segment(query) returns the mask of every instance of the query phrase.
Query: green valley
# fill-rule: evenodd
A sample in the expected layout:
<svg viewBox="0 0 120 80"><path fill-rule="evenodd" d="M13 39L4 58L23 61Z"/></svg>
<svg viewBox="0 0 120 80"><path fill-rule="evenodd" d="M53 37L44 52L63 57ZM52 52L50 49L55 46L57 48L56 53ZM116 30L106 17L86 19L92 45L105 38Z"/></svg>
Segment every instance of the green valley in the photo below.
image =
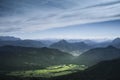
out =
<svg viewBox="0 0 120 80"><path fill-rule="evenodd" d="M7 75L11 76L26 77L45 77L46 78L60 76L65 75L77 72L78 71L82 71L86 69L88 67L84 65L80 65L70 64L68 65L59 65L47 67L44 69L36 70L32 70L18 71L9 72Z"/></svg>

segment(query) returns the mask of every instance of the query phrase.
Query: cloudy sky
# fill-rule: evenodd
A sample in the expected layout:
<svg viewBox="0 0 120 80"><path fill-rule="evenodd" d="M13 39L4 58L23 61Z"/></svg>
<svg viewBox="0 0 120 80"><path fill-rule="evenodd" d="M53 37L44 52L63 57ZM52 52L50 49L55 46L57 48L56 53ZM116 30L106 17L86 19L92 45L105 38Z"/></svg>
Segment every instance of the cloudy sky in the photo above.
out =
<svg viewBox="0 0 120 80"><path fill-rule="evenodd" d="M76 38L74 39L83 38L111 38L120 37L120 0L0 0L0 36L13 36L20 37L26 39L26 38L33 39L53 38Z"/></svg>

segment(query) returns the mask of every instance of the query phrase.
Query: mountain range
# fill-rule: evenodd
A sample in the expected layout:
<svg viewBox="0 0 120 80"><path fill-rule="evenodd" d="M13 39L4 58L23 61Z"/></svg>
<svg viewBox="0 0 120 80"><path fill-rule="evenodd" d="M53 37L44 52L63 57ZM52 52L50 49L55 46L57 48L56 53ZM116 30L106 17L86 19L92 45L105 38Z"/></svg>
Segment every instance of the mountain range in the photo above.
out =
<svg viewBox="0 0 120 80"><path fill-rule="evenodd" d="M73 53L79 54L88 50L92 47L83 42L76 42L72 43L68 42L65 40L61 40L57 42L52 44L51 46L50 44L50 48L52 48L59 49L59 50L73 54L75 54Z"/></svg>
<svg viewBox="0 0 120 80"><path fill-rule="evenodd" d="M0 36L0 41L11 41L22 40L20 38L9 36Z"/></svg>
<svg viewBox="0 0 120 80"><path fill-rule="evenodd" d="M112 46L109 46L105 48L99 48L91 49L85 52L80 55L75 57L68 53L60 51L61 50L49 48L45 47L41 48L23 47L17 46L2 46L4 47L0 47L0 65L3 65L1 66L0 66L0 70L7 69L29 69L34 68L34 69L38 68L52 65L65 64L76 64L83 65L92 66L102 61L115 59L120 57L120 49L116 48Z"/></svg>
<svg viewBox="0 0 120 80"><path fill-rule="evenodd" d="M108 40L101 42L97 42L94 40L88 40L90 39L83 40L79 39L78 41L78 39L74 40L76 39L64 40L53 39L51 40L33 40L27 39L23 40L19 38L10 36L0 36L0 46L12 45L15 46L30 47L34 47L38 48L43 47L48 47L57 49L68 52L73 52L78 53L76 52L80 53L84 52L90 49L100 47L106 47L110 45L111 45L117 48L120 48L120 38L116 38L112 40Z"/></svg>
<svg viewBox="0 0 120 80"><path fill-rule="evenodd" d="M32 47L39 48L47 46L43 43L39 41L33 40L0 40L0 46L7 46L5 45L17 46L28 47Z"/></svg>
<svg viewBox="0 0 120 80"><path fill-rule="evenodd" d="M42 69L49 66L67 64L71 64L84 65L89 67L86 70L82 71L77 71L77 72L61 76L49 78L47 79L38 77L34 78L28 78L27 80L70 80L119 80L120 78L119 73L120 75L120 68L119 70L120 64L120 38L117 38L111 41L106 41L98 43L94 42L92 42L92 45L83 41L81 42L70 42L67 40L53 41L53 42L46 40L48 41L34 40L23 40L19 38L11 37L7 36L9 37L0 37L0 71L15 71L33 70ZM9 79L7 75L7 79L6 77L3 77L3 80L18 80L20 79L25 80L27 79L14 77L16 78L13 77ZM76 53L79 54L78 56L74 56L72 55ZM0 76L2 76L1 73Z"/></svg>

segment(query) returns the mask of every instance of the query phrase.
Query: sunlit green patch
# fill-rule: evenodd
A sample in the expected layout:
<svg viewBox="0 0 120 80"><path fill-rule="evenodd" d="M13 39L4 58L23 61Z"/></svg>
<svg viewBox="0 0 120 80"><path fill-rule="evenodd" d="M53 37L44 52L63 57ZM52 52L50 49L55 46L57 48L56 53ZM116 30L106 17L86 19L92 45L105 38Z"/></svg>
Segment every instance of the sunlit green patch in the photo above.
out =
<svg viewBox="0 0 120 80"><path fill-rule="evenodd" d="M7 75L15 76L26 77L52 77L64 75L76 72L80 70L85 70L87 67L84 65L78 65L70 64L68 65L59 65L47 67L44 69L36 70L22 71L17 71L8 73Z"/></svg>

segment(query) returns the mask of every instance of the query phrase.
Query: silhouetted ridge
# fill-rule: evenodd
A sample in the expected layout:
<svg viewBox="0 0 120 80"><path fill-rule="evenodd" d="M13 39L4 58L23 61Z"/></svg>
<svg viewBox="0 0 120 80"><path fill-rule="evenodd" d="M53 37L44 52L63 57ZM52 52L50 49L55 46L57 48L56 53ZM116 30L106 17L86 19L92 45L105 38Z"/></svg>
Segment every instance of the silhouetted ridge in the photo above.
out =
<svg viewBox="0 0 120 80"><path fill-rule="evenodd" d="M67 80L120 80L120 58L118 59L107 61L103 61L93 66L88 68L87 70L83 71L81 71L67 75L62 76L54 78L49 79L52 80L64 80L62 79Z"/></svg>
<svg viewBox="0 0 120 80"><path fill-rule="evenodd" d="M112 46L109 46L105 48L96 48L89 50L88 51L84 53L79 56L77 61L79 61L79 63L88 65L92 65L97 63L101 61L108 60L110 60L115 59L120 57L120 49L116 48Z"/></svg>

